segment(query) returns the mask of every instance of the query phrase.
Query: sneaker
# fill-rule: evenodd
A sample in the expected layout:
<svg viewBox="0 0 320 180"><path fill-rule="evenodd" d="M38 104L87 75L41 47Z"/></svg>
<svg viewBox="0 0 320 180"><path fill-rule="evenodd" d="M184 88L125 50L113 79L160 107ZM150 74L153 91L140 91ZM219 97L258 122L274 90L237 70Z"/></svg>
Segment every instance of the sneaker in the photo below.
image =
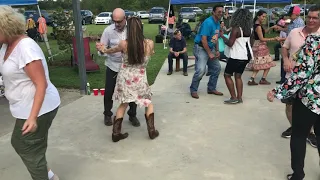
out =
<svg viewBox="0 0 320 180"><path fill-rule="evenodd" d="M188 73L187 72L183 72L183 74L184 76L188 76Z"/></svg>
<svg viewBox="0 0 320 180"><path fill-rule="evenodd" d="M310 133L307 138L307 141L312 147L317 148L317 144L316 135L314 133Z"/></svg>
<svg viewBox="0 0 320 180"><path fill-rule="evenodd" d="M235 104L239 103L238 99L230 99L232 98L229 99L224 101L225 104Z"/></svg>
<svg viewBox="0 0 320 180"><path fill-rule="evenodd" d="M59 178L55 173L54 175L51 179L50 177L50 180L59 180Z"/></svg>
<svg viewBox="0 0 320 180"><path fill-rule="evenodd" d="M170 71L166 74L168 75L172 75L172 71Z"/></svg>
<svg viewBox="0 0 320 180"><path fill-rule="evenodd" d="M286 138L290 138L292 133L292 127L288 128L287 130L282 133L281 137Z"/></svg>

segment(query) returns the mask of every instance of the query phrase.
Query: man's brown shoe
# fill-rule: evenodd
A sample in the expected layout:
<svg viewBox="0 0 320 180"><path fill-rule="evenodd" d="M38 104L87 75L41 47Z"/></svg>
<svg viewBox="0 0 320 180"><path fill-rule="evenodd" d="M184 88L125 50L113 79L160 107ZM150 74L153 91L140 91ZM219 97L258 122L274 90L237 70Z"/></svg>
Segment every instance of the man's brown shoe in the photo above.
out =
<svg viewBox="0 0 320 180"><path fill-rule="evenodd" d="M196 92L192 92L194 93L191 93L192 98L199 99L199 97L197 93Z"/></svg>
<svg viewBox="0 0 320 180"><path fill-rule="evenodd" d="M208 94L212 94L220 96L223 96L223 93L216 90L212 91L207 91Z"/></svg>

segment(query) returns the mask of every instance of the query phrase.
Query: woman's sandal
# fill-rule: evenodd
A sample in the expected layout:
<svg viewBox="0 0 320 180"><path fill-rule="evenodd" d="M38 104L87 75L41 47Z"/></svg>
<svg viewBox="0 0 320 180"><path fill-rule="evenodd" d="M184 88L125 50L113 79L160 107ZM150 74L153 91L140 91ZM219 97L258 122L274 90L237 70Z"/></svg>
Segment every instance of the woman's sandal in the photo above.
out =
<svg viewBox="0 0 320 180"><path fill-rule="evenodd" d="M294 174L288 174L287 176L287 180L291 180L291 179L293 175Z"/></svg>

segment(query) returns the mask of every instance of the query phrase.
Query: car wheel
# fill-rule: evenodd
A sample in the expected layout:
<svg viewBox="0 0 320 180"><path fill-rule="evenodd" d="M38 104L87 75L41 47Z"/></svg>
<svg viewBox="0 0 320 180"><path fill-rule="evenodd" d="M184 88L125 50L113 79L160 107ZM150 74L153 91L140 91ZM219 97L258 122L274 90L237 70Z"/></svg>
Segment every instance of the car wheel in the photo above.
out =
<svg viewBox="0 0 320 180"><path fill-rule="evenodd" d="M149 24L152 24L152 21L148 21Z"/></svg>

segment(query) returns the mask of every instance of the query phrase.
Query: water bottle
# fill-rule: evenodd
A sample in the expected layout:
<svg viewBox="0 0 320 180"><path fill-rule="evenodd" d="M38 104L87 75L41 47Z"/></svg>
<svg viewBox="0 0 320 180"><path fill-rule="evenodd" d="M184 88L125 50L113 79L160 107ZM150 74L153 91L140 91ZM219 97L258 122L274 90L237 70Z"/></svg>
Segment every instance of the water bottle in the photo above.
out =
<svg viewBox="0 0 320 180"><path fill-rule="evenodd" d="M87 95L91 95L90 85L91 84L87 83Z"/></svg>

